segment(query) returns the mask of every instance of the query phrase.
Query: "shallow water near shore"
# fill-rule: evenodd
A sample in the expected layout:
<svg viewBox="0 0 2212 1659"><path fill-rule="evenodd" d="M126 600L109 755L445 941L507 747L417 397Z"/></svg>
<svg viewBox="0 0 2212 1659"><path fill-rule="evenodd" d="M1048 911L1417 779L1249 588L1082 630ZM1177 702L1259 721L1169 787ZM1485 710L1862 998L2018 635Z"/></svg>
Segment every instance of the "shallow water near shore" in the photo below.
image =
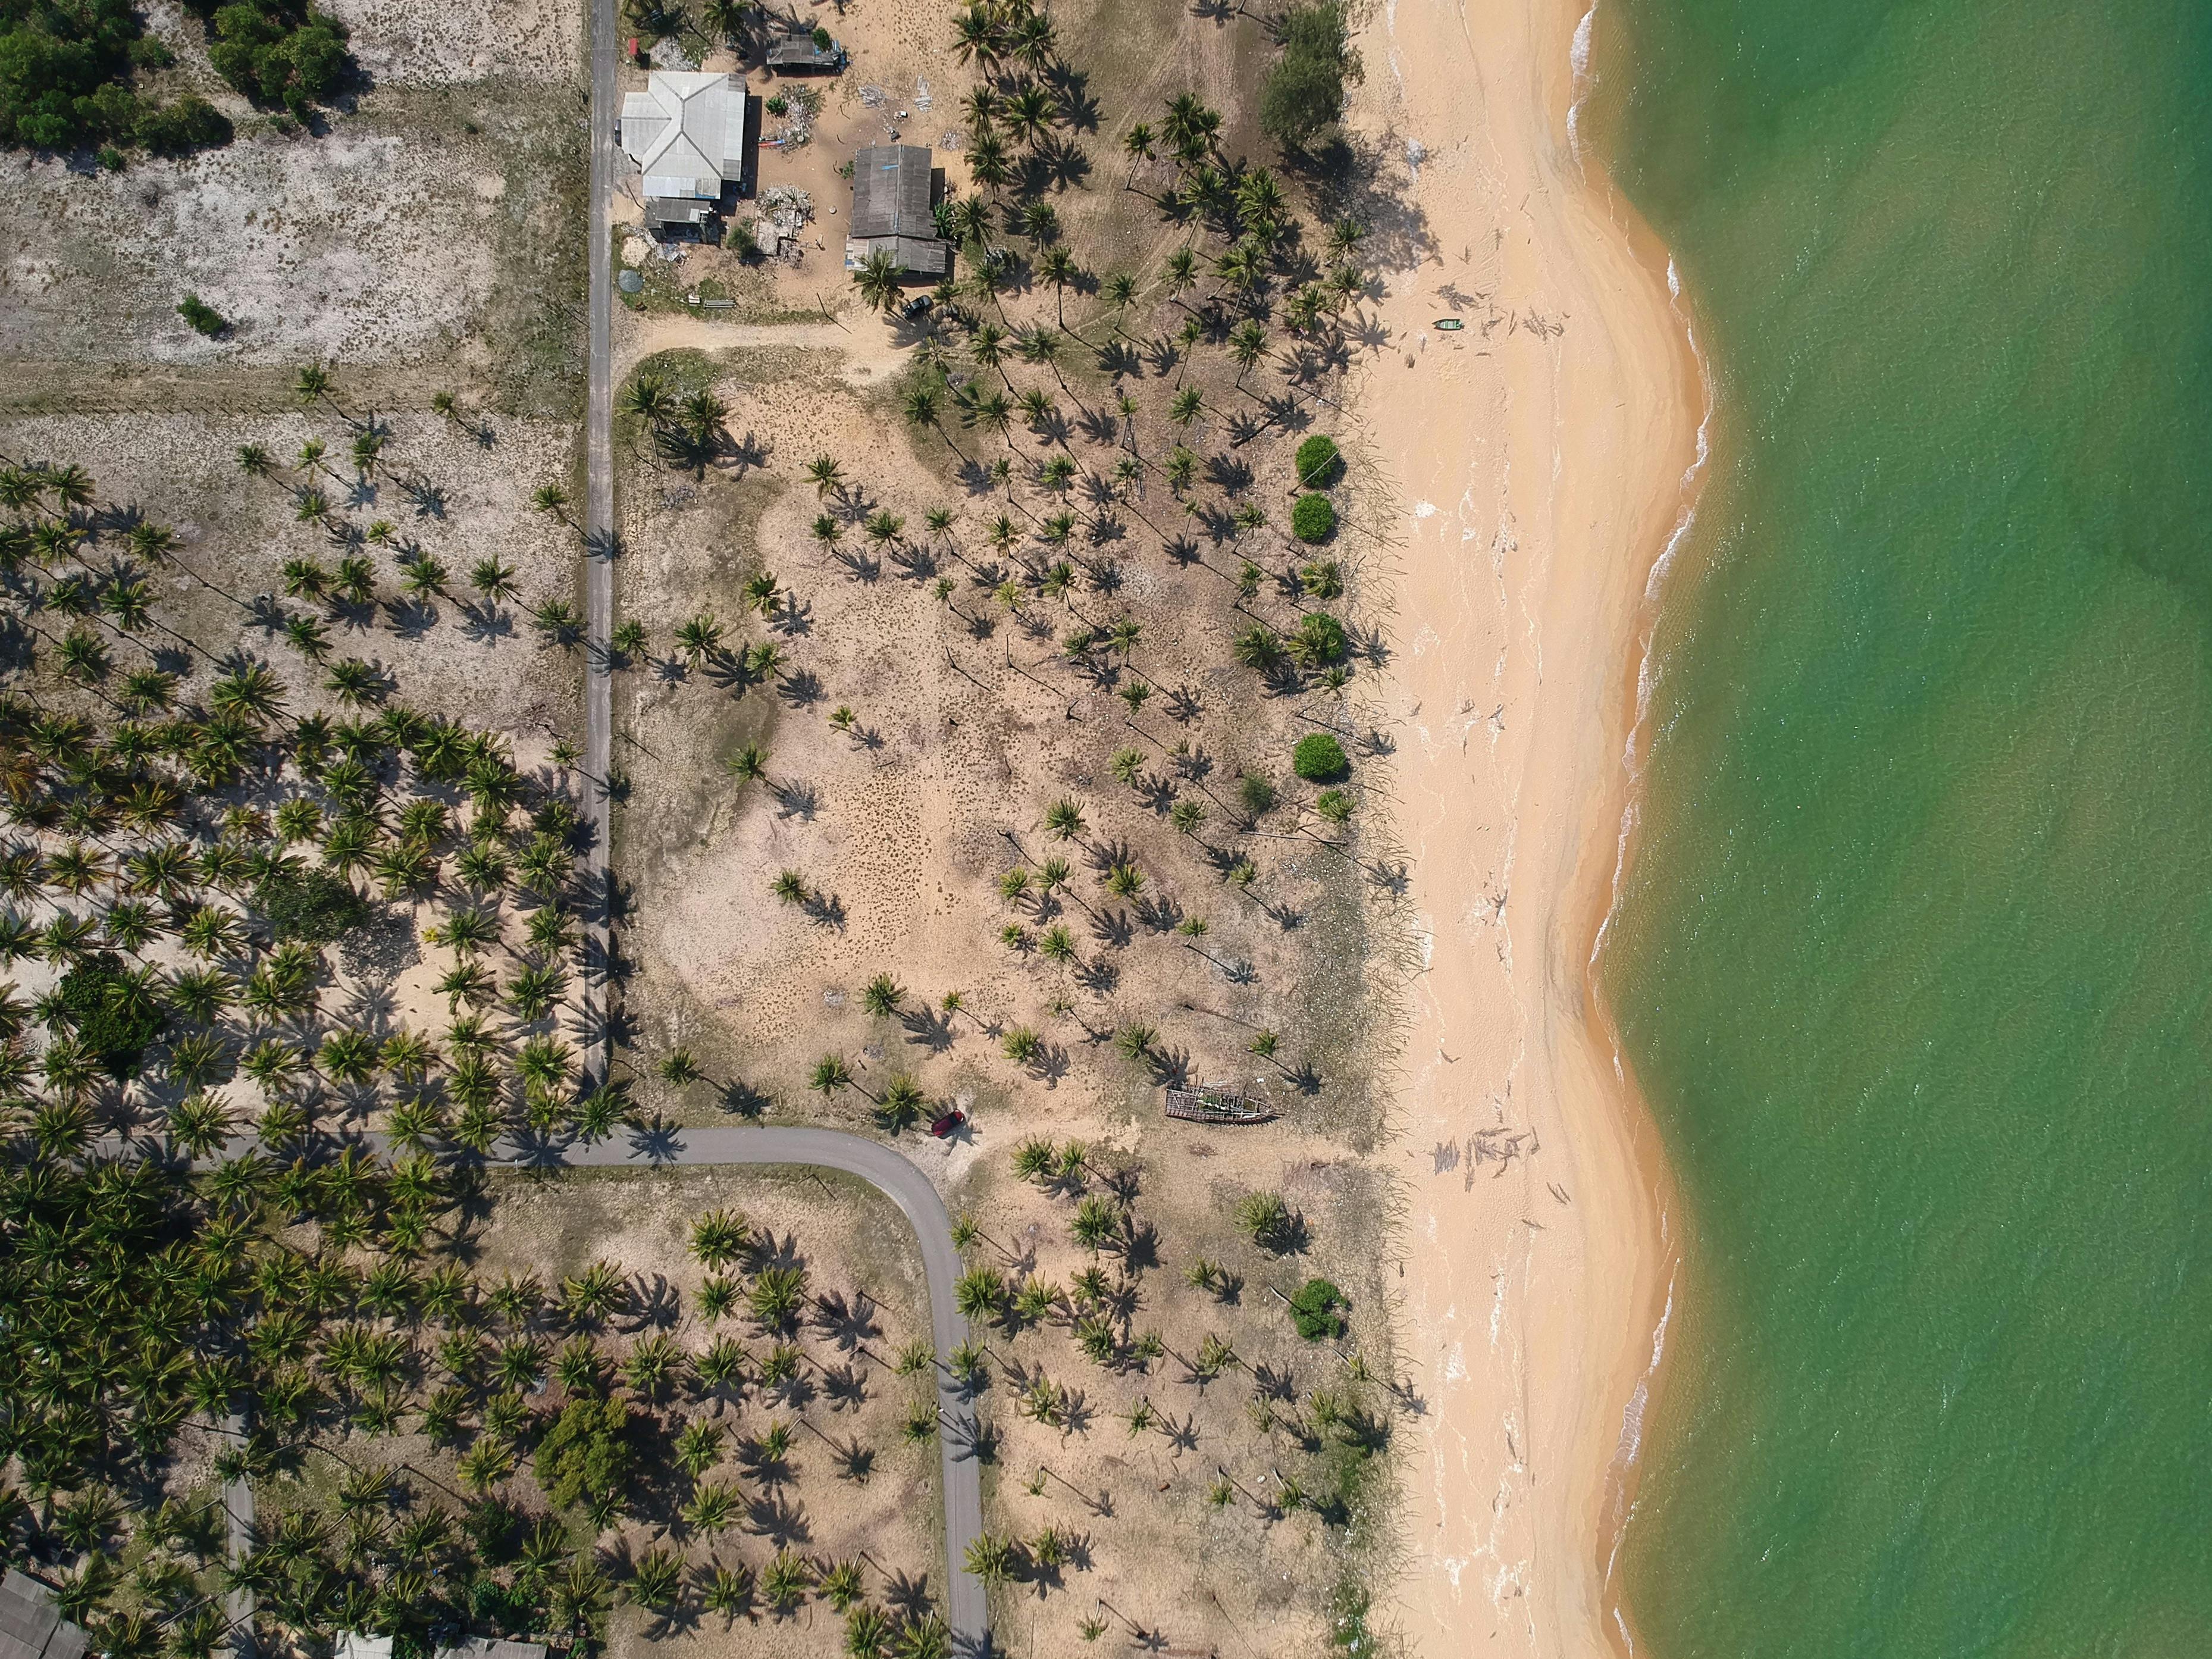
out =
<svg viewBox="0 0 2212 1659"><path fill-rule="evenodd" d="M1671 249L1718 394L1708 479L1660 611L1635 848L1600 967L1605 996L1662 1134L1683 1206L1686 1252L1619 1573L1638 1652L1690 1657L2212 1653L2212 10L2170 0L2070 5L1956 0L1601 0L1578 131Z"/></svg>

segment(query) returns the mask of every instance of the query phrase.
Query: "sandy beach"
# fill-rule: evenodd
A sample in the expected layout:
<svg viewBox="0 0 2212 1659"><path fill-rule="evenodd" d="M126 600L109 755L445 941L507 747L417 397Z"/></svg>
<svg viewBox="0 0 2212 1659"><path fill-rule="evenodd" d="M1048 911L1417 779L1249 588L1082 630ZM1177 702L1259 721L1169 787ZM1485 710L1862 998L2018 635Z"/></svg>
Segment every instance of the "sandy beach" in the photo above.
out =
<svg viewBox="0 0 2212 1659"><path fill-rule="evenodd" d="M1367 69L1353 124L1410 164L1427 244L1419 262L1388 272L1391 348L1364 390L1369 432L1396 506L1395 655L1389 692L1401 736L1398 805L1426 967L1411 981L1396 1148L1405 1195L1402 1347L1427 1410L1408 1442L1398 1617L1417 1651L1588 1655L1619 1650L1626 1638L1606 1576L1672 1273L1662 1163L1592 997L1589 959L1612 895L1631 781L1626 758L1650 603L1646 585L1686 507L1705 394L1659 248L1569 140L1577 13L1547 0L1397 0L1375 14L1359 41Z"/></svg>

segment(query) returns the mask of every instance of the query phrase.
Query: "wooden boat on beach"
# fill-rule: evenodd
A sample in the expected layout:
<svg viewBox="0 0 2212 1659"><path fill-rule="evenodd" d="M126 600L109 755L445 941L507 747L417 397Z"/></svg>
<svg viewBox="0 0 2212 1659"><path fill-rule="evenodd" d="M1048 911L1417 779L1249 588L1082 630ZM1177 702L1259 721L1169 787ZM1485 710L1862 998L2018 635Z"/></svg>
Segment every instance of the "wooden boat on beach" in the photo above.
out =
<svg viewBox="0 0 2212 1659"><path fill-rule="evenodd" d="M1248 1124L1270 1121L1277 1115L1270 1109L1229 1085L1203 1085L1190 1090L1171 1088L1167 1091L1165 1114L1169 1118L1190 1121L1220 1124Z"/></svg>

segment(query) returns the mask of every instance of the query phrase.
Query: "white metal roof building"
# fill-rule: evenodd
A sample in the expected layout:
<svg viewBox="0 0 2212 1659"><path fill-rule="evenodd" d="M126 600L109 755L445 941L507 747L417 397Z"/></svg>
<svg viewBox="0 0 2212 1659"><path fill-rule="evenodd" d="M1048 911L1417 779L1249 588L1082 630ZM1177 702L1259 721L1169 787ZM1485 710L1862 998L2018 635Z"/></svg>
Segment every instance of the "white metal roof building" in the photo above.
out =
<svg viewBox="0 0 2212 1659"><path fill-rule="evenodd" d="M640 167L648 204L663 200L678 211L663 210L662 218L682 217L682 204L714 204L728 183L744 183L747 171L748 99L740 78L732 74L656 70L650 76L647 90L629 94L621 111L620 141L623 149Z"/></svg>

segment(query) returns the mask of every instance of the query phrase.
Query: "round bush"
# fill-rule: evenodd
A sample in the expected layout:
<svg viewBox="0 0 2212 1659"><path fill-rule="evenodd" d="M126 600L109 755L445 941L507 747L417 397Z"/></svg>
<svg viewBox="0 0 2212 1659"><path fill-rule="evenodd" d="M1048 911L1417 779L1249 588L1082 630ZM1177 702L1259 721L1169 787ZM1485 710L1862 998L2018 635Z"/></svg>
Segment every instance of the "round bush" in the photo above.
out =
<svg viewBox="0 0 2212 1659"><path fill-rule="evenodd" d="M1328 488L1340 477L1343 468L1340 453L1333 439L1324 434L1314 434L1300 444L1295 454L1295 467L1300 483L1310 490Z"/></svg>
<svg viewBox="0 0 2212 1659"><path fill-rule="evenodd" d="M1299 539L1310 544L1326 541L1333 534L1337 522L1334 507L1328 496L1317 494L1307 494L1296 501L1291 516L1291 528Z"/></svg>
<svg viewBox="0 0 2212 1659"><path fill-rule="evenodd" d="M1324 732L1312 732L1300 739L1293 751L1293 766L1297 775L1307 781L1324 784L1337 781L1349 775L1349 763L1337 738Z"/></svg>
<svg viewBox="0 0 2212 1659"><path fill-rule="evenodd" d="M1338 1310L1350 1304L1337 1285L1322 1278L1310 1279L1288 1299L1294 1324L1300 1336L1309 1340L1341 1338L1346 1333L1347 1324Z"/></svg>

